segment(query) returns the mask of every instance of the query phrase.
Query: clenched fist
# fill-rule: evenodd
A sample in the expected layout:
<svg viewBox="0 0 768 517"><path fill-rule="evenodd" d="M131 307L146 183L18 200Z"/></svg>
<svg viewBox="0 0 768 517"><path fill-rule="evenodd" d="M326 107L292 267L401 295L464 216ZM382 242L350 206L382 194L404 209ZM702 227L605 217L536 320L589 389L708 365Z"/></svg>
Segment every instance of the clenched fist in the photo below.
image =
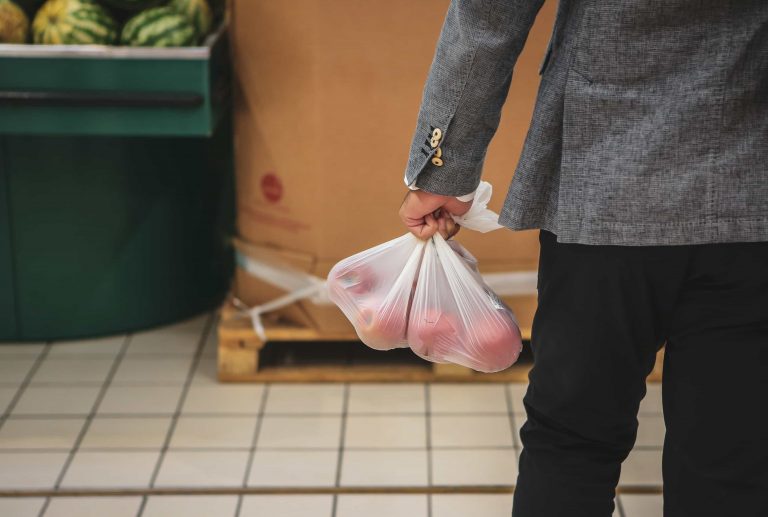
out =
<svg viewBox="0 0 768 517"><path fill-rule="evenodd" d="M430 193L422 190L409 190L404 199L399 211L399 215L410 232L422 239L428 239L438 232L447 240L459 231L459 225L454 222L450 215L464 215L472 205L472 201L460 201L455 197Z"/></svg>

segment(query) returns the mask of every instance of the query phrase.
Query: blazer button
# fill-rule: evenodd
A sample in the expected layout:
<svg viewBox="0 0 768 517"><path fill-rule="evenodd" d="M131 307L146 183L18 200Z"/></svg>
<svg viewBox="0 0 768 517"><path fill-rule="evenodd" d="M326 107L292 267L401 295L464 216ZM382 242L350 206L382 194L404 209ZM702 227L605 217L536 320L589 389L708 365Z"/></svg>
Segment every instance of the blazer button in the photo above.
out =
<svg viewBox="0 0 768 517"><path fill-rule="evenodd" d="M440 128L435 128L432 133L432 137L438 139L438 140L440 139L442 135L442 130L441 132Z"/></svg>
<svg viewBox="0 0 768 517"><path fill-rule="evenodd" d="M443 165L443 160L440 158L435 156L435 157L432 158L431 162L438 167Z"/></svg>
<svg viewBox="0 0 768 517"><path fill-rule="evenodd" d="M437 158L441 158L442 154L442 151L440 147L437 147L436 150L435 155Z"/></svg>
<svg viewBox="0 0 768 517"><path fill-rule="evenodd" d="M440 139L433 136L430 141L430 144L432 148L434 148L438 146Z"/></svg>

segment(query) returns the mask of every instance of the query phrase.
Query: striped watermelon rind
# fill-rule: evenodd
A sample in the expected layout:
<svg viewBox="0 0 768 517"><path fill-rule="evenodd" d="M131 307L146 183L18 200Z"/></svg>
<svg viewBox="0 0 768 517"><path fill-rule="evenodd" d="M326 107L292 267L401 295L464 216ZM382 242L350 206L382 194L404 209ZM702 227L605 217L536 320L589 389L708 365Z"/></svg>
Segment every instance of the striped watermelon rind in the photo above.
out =
<svg viewBox="0 0 768 517"><path fill-rule="evenodd" d="M211 28L213 16L211 8L206 0L171 0L168 6L187 16L191 20L197 31L200 37L207 35Z"/></svg>
<svg viewBox="0 0 768 517"><path fill-rule="evenodd" d="M29 36L29 20L22 8L9 0L0 0L0 43L26 43Z"/></svg>
<svg viewBox="0 0 768 517"><path fill-rule="evenodd" d="M127 21L123 28L120 40L123 45L149 47L174 47L193 46L197 43L199 36L191 21L184 15L166 6L151 8L141 12Z"/></svg>
<svg viewBox="0 0 768 517"><path fill-rule="evenodd" d="M40 44L63 44L67 45L78 44L84 45L93 44L99 44L108 45L116 43L118 34L118 25L108 12L94 0L48 0L39 10L32 23L33 42Z"/></svg>

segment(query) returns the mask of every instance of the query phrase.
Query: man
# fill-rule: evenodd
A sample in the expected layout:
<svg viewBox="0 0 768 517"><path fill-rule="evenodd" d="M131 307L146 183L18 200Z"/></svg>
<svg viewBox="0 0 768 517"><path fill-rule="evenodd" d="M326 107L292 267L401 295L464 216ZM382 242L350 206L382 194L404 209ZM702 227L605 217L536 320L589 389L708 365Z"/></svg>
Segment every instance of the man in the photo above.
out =
<svg viewBox="0 0 768 517"><path fill-rule="evenodd" d="M550 44L541 67L542 78L532 122L499 222L513 230L540 228L539 303L533 326L534 365L524 403L527 414L513 509L514 517L610 517L621 464L635 443L638 409L657 350L666 342L662 394L666 428L663 462L665 517L768 516L768 418L764 409L768 386L768 2L764 0L561 0ZM400 209L401 218L413 233L426 239L438 231L449 234L442 212L466 212L479 181L487 147L496 130L514 65L543 0L451 0L424 90L404 181L412 188Z"/></svg>

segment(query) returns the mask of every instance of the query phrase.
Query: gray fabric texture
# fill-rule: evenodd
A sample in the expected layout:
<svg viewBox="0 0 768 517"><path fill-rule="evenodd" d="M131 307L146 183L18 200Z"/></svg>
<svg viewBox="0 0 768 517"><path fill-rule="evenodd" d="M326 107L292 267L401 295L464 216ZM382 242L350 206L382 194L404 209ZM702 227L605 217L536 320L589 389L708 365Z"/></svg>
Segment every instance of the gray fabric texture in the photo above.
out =
<svg viewBox="0 0 768 517"><path fill-rule="evenodd" d="M557 234L559 242L629 245L671 245L768 240L768 0L560 0L551 42L542 66L542 80L527 137L500 216L500 223L514 230L542 228ZM445 195L463 195L474 190L480 181L486 150L497 129L514 66L543 0L451 0L424 89L405 176L421 189ZM432 165L429 139L433 126L442 129L443 166Z"/></svg>

